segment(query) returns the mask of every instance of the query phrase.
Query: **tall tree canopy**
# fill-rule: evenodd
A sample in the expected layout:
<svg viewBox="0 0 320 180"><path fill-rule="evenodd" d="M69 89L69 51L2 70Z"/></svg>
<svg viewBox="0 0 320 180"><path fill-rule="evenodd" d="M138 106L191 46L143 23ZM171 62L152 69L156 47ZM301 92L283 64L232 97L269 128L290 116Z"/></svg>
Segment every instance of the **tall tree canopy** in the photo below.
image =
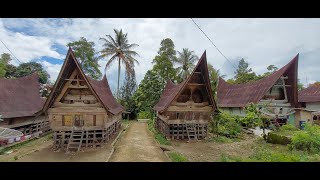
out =
<svg viewBox="0 0 320 180"><path fill-rule="evenodd" d="M6 75L8 71L8 66L10 65L9 63L12 59L11 60L10 54L6 53L2 53L4 54L1 54L0 59L0 77L6 77ZM11 64L10 68L12 66Z"/></svg>
<svg viewBox="0 0 320 180"><path fill-rule="evenodd" d="M137 106L140 111L144 111L153 112L152 110L153 106L157 103L160 97L166 83L168 79L170 79L176 82L178 80L177 75L177 70L173 67L173 63L177 57L175 55L176 53L174 44L172 40L168 38L161 40L160 47L158 53L153 60L153 66L151 70L148 70L144 78L139 85L138 89L134 96L135 101Z"/></svg>
<svg viewBox="0 0 320 180"><path fill-rule="evenodd" d="M95 48L94 50L95 43L90 41L87 41L87 39L83 37L81 37L80 40L71 42L67 44L67 46L71 47L82 68L85 74L88 75L94 79L99 79L101 76L102 75L99 69L100 65L98 63L98 58L96 55Z"/></svg>
<svg viewBox="0 0 320 180"><path fill-rule="evenodd" d="M194 53L194 51L191 51L187 48L183 48L182 52L179 52L178 50L178 55L179 55L176 61L175 62L179 65L178 69L177 67L178 75L181 79L186 79L191 73L194 67L195 67L194 63L198 60L198 58Z"/></svg>
<svg viewBox="0 0 320 180"><path fill-rule="evenodd" d="M126 111L130 112L130 119L135 119L136 117L136 106L133 96L136 91L137 87L135 73L126 73L125 76L125 81L123 85L120 90L120 103L125 107Z"/></svg>
<svg viewBox="0 0 320 180"><path fill-rule="evenodd" d="M164 86L168 79L170 79L174 81L177 80L177 70L174 68L173 64L176 60L177 59L176 54L176 52L174 48L175 46L173 42L170 38L166 38L161 41L160 46L161 44L157 57L156 55L152 62L154 64L152 69L155 73L159 75L161 79L160 78L161 83L160 86Z"/></svg>
<svg viewBox="0 0 320 180"><path fill-rule="evenodd" d="M37 72L39 76L39 82L43 84L47 84L49 81L50 76L47 71L43 69L42 65L36 62L29 62L27 63L23 63L21 64L16 68L15 77L23 77L31 74L35 72Z"/></svg>
<svg viewBox="0 0 320 180"><path fill-rule="evenodd" d="M135 63L139 64L138 60L137 60L133 57L138 55L139 54L131 49L138 46L137 44L130 44L127 37L127 33L123 33L121 28L121 31L114 29L115 36L114 38L110 35L106 35L107 38L100 38L101 41L102 39L104 43L103 45L103 49L100 51L101 55L100 57L110 57L106 65L106 68L110 67L115 61L118 61L118 75L117 96L118 100L119 98L119 92L120 74L121 68L120 64L122 63L125 67L126 72L130 73L131 75L134 71L134 67Z"/></svg>
<svg viewBox="0 0 320 180"><path fill-rule="evenodd" d="M249 63L247 62L242 58L239 62L238 67L235 72L235 75L234 80L228 80L228 82L238 84L246 83L250 81L256 80L257 79L257 75L253 72L251 68L249 68Z"/></svg>

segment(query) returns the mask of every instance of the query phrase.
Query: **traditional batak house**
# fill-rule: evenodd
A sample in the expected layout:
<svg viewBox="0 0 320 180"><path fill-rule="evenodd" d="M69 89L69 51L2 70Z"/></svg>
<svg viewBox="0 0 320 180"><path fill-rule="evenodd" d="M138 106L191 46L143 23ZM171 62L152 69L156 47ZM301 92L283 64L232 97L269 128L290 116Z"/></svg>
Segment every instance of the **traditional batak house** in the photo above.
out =
<svg viewBox="0 0 320 180"><path fill-rule="evenodd" d="M254 103L258 104L259 108L263 115L267 116L276 123L281 125L288 122L294 125L295 123L295 108L299 106L298 101L297 80L298 60L299 54L291 60L288 64L270 75L259 80L242 84L231 84L220 78L217 89L218 106L220 110L227 111L233 114L241 116L245 115L244 107L249 103Z"/></svg>
<svg viewBox="0 0 320 180"><path fill-rule="evenodd" d="M48 115L51 127L54 132L54 143L56 148L66 148L66 150L75 149L79 151L81 147L94 147L99 146L111 139L111 137L118 133L121 125L120 122L124 109L121 105L117 103L111 91L105 75L101 81L94 80L85 75L71 49L70 48L55 84L44 106L43 111Z"/></svg>
<svg viewBox="0 0 320 180"><path fill-rule="evenodd" d="M181 83L176 85L169 79L167 83L158 103L155 105L154 109L157 113L156 128L169 139L198 139L206 137L208 124L212 117L211 114L217 111L215 100L212 95L207 65L206 52L204 52L190 76Z"/></svg>
<svg viewBox="0 0 320 180"><path fill-rule="evenodd" d="M0 123L0 127L14 129L20 131L25 135L30 135L36 133L43 133L49 131L50 129L48 120L43 116L37 113L42 109L45 99L40 96L40 88L39 77L36 72L32 74L24 77L13 79L0 78L0 112L1 118Z"/></svg>
<svg viewBox="0 0 320 180"><path fill-rule="evenodd" d="M303 90L299 92L299 102L301 103L302 107L303 108L296 111L298 112L297 115L299 120L299 126L301 126L301 123L310 121L316 124L320 125L320 85L318 84L314 84Z"/></svg>

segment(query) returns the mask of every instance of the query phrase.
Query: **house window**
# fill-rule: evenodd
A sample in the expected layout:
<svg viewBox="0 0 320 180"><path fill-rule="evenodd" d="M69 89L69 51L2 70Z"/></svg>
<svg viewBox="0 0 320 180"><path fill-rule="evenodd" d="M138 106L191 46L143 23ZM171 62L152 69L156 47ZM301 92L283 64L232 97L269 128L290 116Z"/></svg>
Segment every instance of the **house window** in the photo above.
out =
<svg viewBox="0 0 320 180"><path fill-rule="evenodd" d="M96 115L93 115L93 126L96 126Z"/></svg>
<svg viewBox="0 0 320 180"><path fill-rule="evenodd" d="M176 113L176 119L180 119L179 118L180 113Z"/></svg>
<svg viewBox="0 0 320 180"><path fill-rule="evenodd" d="M63 115L62 122L62 126L72 126L72 116L70 115Z"/></svg>

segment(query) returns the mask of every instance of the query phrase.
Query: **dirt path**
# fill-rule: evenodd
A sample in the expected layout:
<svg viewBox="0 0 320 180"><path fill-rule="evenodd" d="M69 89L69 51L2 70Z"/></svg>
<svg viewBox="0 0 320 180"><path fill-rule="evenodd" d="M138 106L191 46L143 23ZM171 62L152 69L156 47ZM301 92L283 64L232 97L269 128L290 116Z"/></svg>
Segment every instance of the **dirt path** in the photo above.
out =
<svg viewBox="0 0 320 180"><path fill-rule="evenodd" d="M147 123L143 122L133 122L122 136L119 141L116 145L115 150L109 162L168 162L169 160L163 152L148 129L147 127Z"/></svg>

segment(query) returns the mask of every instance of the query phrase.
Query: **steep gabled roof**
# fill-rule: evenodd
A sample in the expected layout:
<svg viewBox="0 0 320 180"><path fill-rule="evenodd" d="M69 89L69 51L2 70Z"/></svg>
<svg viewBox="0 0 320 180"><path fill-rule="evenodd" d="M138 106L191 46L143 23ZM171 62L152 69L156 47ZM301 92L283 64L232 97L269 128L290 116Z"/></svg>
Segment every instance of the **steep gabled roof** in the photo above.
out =
<svg viewBox="0 0 320 180"><path fill-rule="evenodd" d="M298 64L298 60L299 54L297 54L289 63L280 69L268 76L256 81L250 82L243 84L231 84L227 82L220 77L217 90L218 103L218 107L243 107L247 104L252 102L253 103L258 103L267 92L276 82L282 75L289 76L285 83L291 85L291 87L287 87L288 97L289 102L295 107L299 106L298 105L297 77Z"/></svg>
<svg viewBox="0 0 320 180"><path fill-rule="evenodd" d="M159 112L161 112L165 110L172 102L182 91L195 73L196 71L201 73L203 75L204 79L205 86L209 96L209 103L213 106L213 110L215 111L217 110L215 101L212 95L212 91L211 89L209 75L208 71L206 55L206 50L202 55L193 71L192 72L183 82L177 85L176 85L170 80L168 80L163 92L160 98L158 103L155 105L153 109Z"/></svg>
<svg viewBox="0 0 320 180"><path fill-rule="evenodd" d="M45 101L44 99L40 97L40 88L39 77L36 72L27 76L14 79L10 79L0 78L0 115L2 115L2 118L10 118L19 117L32 116L36 113L41 110L43 105Z"/></svg>
<svg viewBox="0 0 320 180"><path fill-rule="evenodd" d="M86 76L83 71L71 48L69 48L66 58L60 72L55 84L43 108L43 112L44 112L49 108L50 108L59 94L60 94L63 87L66 82L64 79L68 78L75 69L78 69L80 73L83 77L89 88L95 96L101 103L105 109L113 114L117 114L123 111L124 111L124 107L117 103L111 92L110 88L108 84L106 76L104 76L102 80L99 81L91 79L91 78Z"/></svg>
<svg viewBox="0 0 320 180"><path fill-rule="evenodd" d="M300 91L299 94L299 102L320 102L320 85L313 85L309 87Z"/></svg>

